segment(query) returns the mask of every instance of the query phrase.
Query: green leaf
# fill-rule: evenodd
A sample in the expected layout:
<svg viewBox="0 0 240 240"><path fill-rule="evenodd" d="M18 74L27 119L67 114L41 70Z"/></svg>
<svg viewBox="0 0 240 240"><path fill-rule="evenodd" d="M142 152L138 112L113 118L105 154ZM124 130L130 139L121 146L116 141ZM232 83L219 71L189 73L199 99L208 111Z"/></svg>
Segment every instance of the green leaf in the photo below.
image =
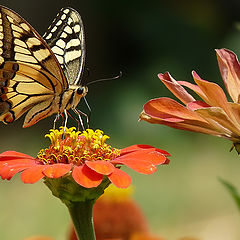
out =
<svg viewBox="0 0 240 240"><path fill-rule="evenodd" d="M219 180L225 187L229 192L237 205L239 210L240 210L240 196L236 188L230 183L225 180L224 180L221 178L219 178Z"/></svg>

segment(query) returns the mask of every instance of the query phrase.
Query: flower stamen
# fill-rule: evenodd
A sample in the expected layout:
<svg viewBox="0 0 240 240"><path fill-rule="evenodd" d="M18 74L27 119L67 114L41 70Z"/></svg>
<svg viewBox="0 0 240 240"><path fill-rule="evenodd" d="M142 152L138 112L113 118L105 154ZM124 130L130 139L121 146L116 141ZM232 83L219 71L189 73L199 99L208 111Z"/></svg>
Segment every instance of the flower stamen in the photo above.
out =
<svg viewBox="0 0 240 240"><path fill-rule="evenodd" d="M50 130L50 133L44 136L50 138L51 144L48 149L42 149L39 153L37 157L38 161L43 164L66 163L72 163L78 166L82 165L86 161L94 161L101 160L110 161L121 155L119 149L113 148L104 142L110 137L103 134L103 131L99 130L93 131L92 129L88 129L82 132L78 131L74 127L70 128L65 128L61 127L60 130Z"/></svg>

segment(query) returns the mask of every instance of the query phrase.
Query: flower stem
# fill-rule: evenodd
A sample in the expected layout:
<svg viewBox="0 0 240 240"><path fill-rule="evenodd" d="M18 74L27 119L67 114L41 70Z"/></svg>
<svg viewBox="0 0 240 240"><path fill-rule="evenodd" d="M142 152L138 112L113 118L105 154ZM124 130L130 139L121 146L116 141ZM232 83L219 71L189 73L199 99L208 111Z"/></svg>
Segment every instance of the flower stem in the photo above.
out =
<svg viewBox="0 0 240 240"><path fill-rule="evenodd" d="M95 235L93 223L92 211L95 200L85 200L87 201L75 202L71 202L71 204L67 204L73 223L75 228L76 234L79 240L96 240Z"/></svg>

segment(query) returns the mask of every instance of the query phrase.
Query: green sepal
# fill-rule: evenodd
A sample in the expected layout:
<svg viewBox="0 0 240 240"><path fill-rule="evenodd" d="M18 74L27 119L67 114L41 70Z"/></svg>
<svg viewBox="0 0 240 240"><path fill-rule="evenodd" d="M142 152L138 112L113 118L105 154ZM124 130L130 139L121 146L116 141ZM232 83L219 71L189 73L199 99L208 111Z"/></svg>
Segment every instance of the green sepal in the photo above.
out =
<svg viewBox="0 0 240 240"><path fill-rule="evenodd" d="M100 185L96 187L91 188L87 188L83 187L76 182L72 177L73 176L69 174L69 175L63 177L57 178L45 178L44 182L48 187L51 191L53 195L61 200L64 204L68 205L75 202L83 202L91 200L96 200L103 194L105 189L108 187L111 182L105 175Z"/></svg>

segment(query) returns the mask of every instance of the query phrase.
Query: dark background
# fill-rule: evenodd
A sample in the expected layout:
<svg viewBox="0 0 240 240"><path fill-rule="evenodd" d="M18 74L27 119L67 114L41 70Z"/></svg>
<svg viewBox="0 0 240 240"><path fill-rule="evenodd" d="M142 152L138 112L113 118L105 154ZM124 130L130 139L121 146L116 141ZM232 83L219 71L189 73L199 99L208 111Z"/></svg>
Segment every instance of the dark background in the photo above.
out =
<svg viewBox="0 0 240 240"><path fill-rule="evenodd" d="M175 239L185 236L191 235L205 239L239 239L237 208L226 191L217 180L218 175L236 184L239 182L239 161L236 153L228 153L231 143L225 140L194 133L190 133L137 121L144 103L153 98L163 96L172 96L157 77L158 73L168 71L178 80L192 81L191 71L195 69L202 78L216 82L223 86L219 72L214 49L225 47L239 53L240 31L239 33L240 4L239 0L205 0L197 1L158 0L140 1L132 0L100 1L94 0L86 1L60 0L22 1L13 0L9 1L0 1L2 5L9 7L21 15L42 35L61 7L74 7L82 16L85 28L87 51L86 67L89 68L89 76L83 79L82 84L98 79L115 76L122 70L123 75L120 79L91 85L87 97L92 110L91 119L91 127L101 129L111 137L110 143L119 148L138 143L150 144L168 151L174 156L169 166L159 167L159 172L150 177L129 172L133 178L133 183L136 188L135 197L144 210L149 220L151 228L154 232L169 239ZM11 182L0 182L0 211L5 213L0 218L0 239L22 239L30 235L46 234L63 240L69 220L67 212L58 200L54 198L41 182L33 186L21 184L17 175ZM54 115L27 129L22 129L23 117L11 125L0 124L0 151L15 150L35 156L41 148L50 144L43 137L53 125ZM86 106L82 103L78 107L86 112ZM9 229L9 222L15 231Z"/></svg>

